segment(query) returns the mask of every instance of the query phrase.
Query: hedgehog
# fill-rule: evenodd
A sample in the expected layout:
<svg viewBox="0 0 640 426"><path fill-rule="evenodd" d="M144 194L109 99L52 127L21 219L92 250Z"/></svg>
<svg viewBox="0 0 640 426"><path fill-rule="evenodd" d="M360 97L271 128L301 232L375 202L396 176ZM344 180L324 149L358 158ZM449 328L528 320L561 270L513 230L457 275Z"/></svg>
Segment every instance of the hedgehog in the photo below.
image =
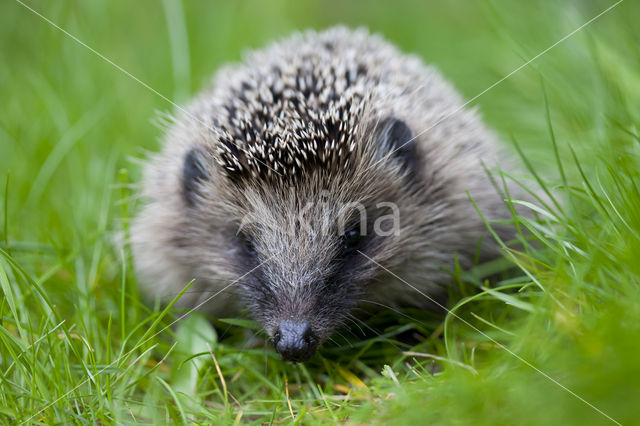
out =
<svg viewBox="0 0 640 426"><path fill-rule="evenodd" d="M386 306L431 309L434 301L447 290L453 267L470 268L476 261L498 257L500 249L484 222L509 219L504 197L486 170L508 163L497 138L484 126L475 110L467 109L461 97L438 71L415 56L404 54L382 38L365 30L337 27L322 31L298 33L247 55L242 64L226 66L217 72L212 84L169 122L162 150L147 162L140 192L146 202L132 223L131 238L135 267L146 294L170 301L190 282L194 282L176 303L183 308L197 309L216 317L247 313L260 324L283 360L303 363L367 301ZM510 227L497 225L494 231L505 240L512 237Z"/></svg>

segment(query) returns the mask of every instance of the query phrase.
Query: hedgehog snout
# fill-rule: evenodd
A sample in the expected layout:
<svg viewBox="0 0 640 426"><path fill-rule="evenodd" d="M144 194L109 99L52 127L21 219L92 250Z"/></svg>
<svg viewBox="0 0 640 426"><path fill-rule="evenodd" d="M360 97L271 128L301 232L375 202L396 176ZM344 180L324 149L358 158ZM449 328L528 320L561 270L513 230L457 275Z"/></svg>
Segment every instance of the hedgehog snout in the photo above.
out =
<svg viewBox="0 0 640 426"><path fill-rule="evenodd" d="M279 325L273 337L274 345L276 350L281 356L283 360L289 361L294 363L307 361L315 352L318 346L318 340L311 328L310 324L306 321L284 320Z"/></svg>

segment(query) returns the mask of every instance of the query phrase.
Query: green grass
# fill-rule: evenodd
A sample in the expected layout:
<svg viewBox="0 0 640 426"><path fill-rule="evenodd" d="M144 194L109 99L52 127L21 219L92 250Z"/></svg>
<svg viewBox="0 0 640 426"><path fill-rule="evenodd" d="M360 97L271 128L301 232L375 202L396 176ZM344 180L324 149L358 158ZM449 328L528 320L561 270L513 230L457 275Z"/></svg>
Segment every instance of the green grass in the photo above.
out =
<svg viewBox="0 0 640 426"><path fill-rule="evenodd" d="M111 243L114 232L125 231L138 206L133 186L141 174L137 159L158 148L160 130L151 123L157 111L172 111L171 105L12 0L0 5L0 100L0 288L0 420L4 423L280 423L387 422L405 424L599 424L640 422L640 46L639 3L627 0L473 102L514 153L520 152L531 168L514 177L537 195L548 190L553 200L539 200L539 221L515 217L527 240L521 250L505 250L504 259L452 274L452 312L444 319L420 311L386 312L342 332L307 364L294 366L281 362L249 321L191 316L166 329L181 313L144 304L139 298L128 249L119 254ZM437 67L470 99L614 3L610 1L542 2L482 1L366 3L355 2L144 2L57 2L29 1L29 5L167 97L182 103L199 90L219 64L241 58L241 52L298 29L336 24L365 25ZM432 356L403 355L403 351L426 353Z"/></svg>

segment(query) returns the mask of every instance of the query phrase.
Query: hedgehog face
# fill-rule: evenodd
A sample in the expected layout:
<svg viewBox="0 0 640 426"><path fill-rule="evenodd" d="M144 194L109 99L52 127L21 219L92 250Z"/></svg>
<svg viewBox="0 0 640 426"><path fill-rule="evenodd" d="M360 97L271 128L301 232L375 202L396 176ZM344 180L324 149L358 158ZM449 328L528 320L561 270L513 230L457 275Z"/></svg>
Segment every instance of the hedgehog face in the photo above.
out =
<svg viewBox="0 0 640 426"><path fill-rule="evenodd" d="M357 145L364 148L340 160L351 160L349 167L323 167L314 161L299 170L294 179L280 179L267 175L230 176L210 167L204 152L194 148L185 154L182 177L183 199L187 210L200 212L192 217L207 218L213 211L217 216L233 218L228 223L210 231L225 235L226 250L222 253L233 266L245 306L262 325L283 358L294 362L305 361L348 317L377 271L376 264L369 259L383 262L396 257L401 245L401 207L407 200L410 186L401 182L411 172L415 158L411 132L404 122L395 118L388 118L370 125L367 140ZM227 179L226 191L221 191L216 179ZM383 160L385 166L371 167L374 163ZM207 224L198 224L199 229L205 229ZM212 225L214 218L204 220Z"/></svg>
<svg viewBox="0 0 640 426"><path fill-rule="evenodd" d="M323 189L310 196L301 196L304 192L292 192L291 198L279 199L280 207L270 208L262 200L254 205L248 214L249 218L238 232L237 243L242 249L243 264L238 271L257 268L241 280L243 297L246 305L273 340L276 350L288 361L304 361L313 354L318 344L328 338L347 316L364 290L364 278L370 265L357 251L371 249L371 236L360 232L361 225L350 214L348 220L340 221L338 217L347 212L331 203L334 199L330 191Z"/></svg>

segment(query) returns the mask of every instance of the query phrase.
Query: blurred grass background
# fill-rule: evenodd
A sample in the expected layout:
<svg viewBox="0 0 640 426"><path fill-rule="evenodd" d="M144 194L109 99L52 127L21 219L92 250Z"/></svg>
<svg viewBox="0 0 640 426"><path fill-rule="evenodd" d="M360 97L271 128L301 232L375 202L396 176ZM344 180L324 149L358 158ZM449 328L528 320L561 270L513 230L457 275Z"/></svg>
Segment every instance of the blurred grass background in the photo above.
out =
<svg viewBox="0 0 640 426"><path fill-rule="evenodd" d="M195 315L145 342L169 317L139 302L129 260L123 263L111 244L111 231L123 229L137 206L131 185L138 180L143 152L157 150L161 131L152 123L157 111L173 111L171 105L13 0L0 4L0 170L1 236L0 418L4 421L102 423L231 422L352 422L514 424L582 424L637 423L640 413L640 306L638 290L640 283L640 198L638 173L640 98L640 3L627 0L472 102L509 147L515 140L534 170L565 200L560 206L543 205L540 223L515 218L540 241L521 254L507 253L513 267L496 281L484 282L473 274L455 273L459 296L482 295L462 302L455 312L593 405L595 410L450 315L445 322L420 312L410 312L411 319L390 314L378 316L346 336L342 345L329 346L306 366L284 365L270 350L246 340L243 330L254 326L242 320L216 321L222 342L207 320ZM26 1L28 5L168 98L182 104L206 84L217 67L292 31L336 25L365 26L440 69L469 100L610 6L614 1L453 1L191 2L145 0L74 2ZM434 354L443 360L403 356L400 349ZM538 190L530 171L525 183Z"/></svg>

